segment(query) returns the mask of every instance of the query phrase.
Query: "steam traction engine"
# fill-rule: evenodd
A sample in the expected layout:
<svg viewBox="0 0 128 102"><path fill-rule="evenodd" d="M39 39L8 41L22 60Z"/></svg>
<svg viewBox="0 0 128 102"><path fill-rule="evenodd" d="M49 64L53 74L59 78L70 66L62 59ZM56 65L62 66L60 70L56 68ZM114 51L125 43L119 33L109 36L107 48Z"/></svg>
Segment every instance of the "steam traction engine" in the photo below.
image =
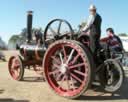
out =
<svg viewBox="0 0 128 102"><path fill-rule="evenodd" d="M27 17L27 41L23 44L19 46L19 50L21 55L11 57L8 64L9 72L13 79L18 80L22 80L23 78L24 73L24 69L27 68L33 67L36 71L41 73L45 78L47 82L53 91L57 94L64 97L69 98L76 98L80 96L82 94L91 86L94 81L99 83L103 90L108 92L112 92L112 93L120 89L124 79L124 75L121 64L114 58L111 55L111 50L107 47L99 50L95 56L97 60L98 61L94 60L94 56L92 56L91 51L89 47L89 37L86 35L80 35L78 31L75 35L70 24L66 21L61 19L57 19L53 20L47 25L43 35L39 33L34 34L36 38L35 43L32 39L32 13L33 12L29 11Z"/></svg>

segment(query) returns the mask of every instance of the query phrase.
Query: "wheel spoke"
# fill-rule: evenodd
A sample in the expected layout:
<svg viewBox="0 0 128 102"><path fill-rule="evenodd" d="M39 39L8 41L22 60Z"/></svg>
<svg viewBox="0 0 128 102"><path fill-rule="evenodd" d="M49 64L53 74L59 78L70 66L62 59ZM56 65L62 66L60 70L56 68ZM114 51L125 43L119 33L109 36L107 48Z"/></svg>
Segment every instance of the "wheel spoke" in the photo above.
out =
<svg viewBox="0 0 128 102"><path fill-rule="evenodd" d="M15 74L16 79L19 75L19 74L18 70L15 70L14 72Z"/></svg>
<svg viewBox="0 0 128 102"><path fill-rule="evenodd" d="M16 66L20 65L19 61L17 60L19 59L15 59L15 62Z"/></svg>
<svg viewBox="0 0 128 102"><path fill-rule="evenodd" d="M80 71L76 70L73 71L80 75L85 76L86 76L86 74Z"/></svg>
<svg viewBox="0 0 128 102"><path fill-rule="evenodd" d="M45 39L46 42L51 40L55 40L54 39L53 35L50 34L46 36L46 41Z"/></svg>
<svg viewBox="0 0 128 102"><path fill-rule="evenodd" d="M54 36L58 34L51 28L53 27L49 27L50 31L54 34Z"/></svg>
<svg viewBox="0 0 128 102"><path fill-rule="evenodd" d="M59 65L55 64L53 64L54 67L59 69L61 67Z"/></svg>
<svg viewBox="0 0 128 102"><path fill-rule="evenodd" d="M67 56L66 51L64 45L62 47L64 55L65 62L67 60Z"/></svg>
<svg viewBox="0 0 128 102"><path fill-rule="evenodd" d="M14 64L12 64L11 67L11 69L14 69Z"/></svg>
<svg viewBox="0 0 128 102"><path fill-rule="evenodd" d="M67 85L68 89L70 89L70 85L68 75L66 77Z"/></svg>
<svg viewBox="0 0 128 102"><path fill-rule="evenodd" d="M69 63L74 64L79 57L80 55L78 53L76 57L75 55L75 58Z"/></svg>
<svg viewBox="0 0 128 102"><path fill-rule="evenodd" d="M82 63L78 64L70 66L68 67L71 69L77 68L85 65L85 63Z"/></svg>
<svg viewBox="0 0 128 102"><path fill-rule="evenodd" d="M56 58L54 57L56 56L51 56L51 57L57 64L61 64L60 60Z"/></svg>
<svg viewBox="0 0 128 102"><path fill-rule="evenodd" d="M12 62L11 68L13 68L14 70L15 64L15 59L13 59Z"/></svg>
<svg viewBox="0 0 128 102"><path fill-rule="evenodd" d="M14 74L14 69L12 67L10 71L12 71L10 72Z"/></svg>
<svg viewBox="0 0 128 102"><path fill-rule="evenodd" d="M57 33L60 34L60 30L62 22L60 21L58 26L58 30Z"/></svg>
<svg viewBox="0 0 128 102"><path fill-rule="evenodd" d="M20 65L19 61L17 61L19 60L15 58L13 61L12 66L15 68L19 67Z"/></svg>
<svg viewBox="0 0 128 102"><path fill-rule="evenodd" d="M53 70L55 71L49 72L49 75L54 75L60 72L58 69Z"/></svg>
<svg viewBox="0 0 128 102"><path fill-rule="evenodd" d="M66 62L67 65L71 59L73 54L75 50L73 48L69 56L67 61Z"/></svg>
<svg viewBox="0 0 128 102"><path fill-rule="evenodd" d="M82 80L74 74L72 72L71 75L73 78L81 83L82 83Z"/></svg>
<svg viewBox="0 0 128 102"><path fill-rule="evenodd" d="M60 80L60 79L63 74L61 73L60 72L58 76L56 76L56 79L57 81Z"/></svg>
<svg viewBox="0 0 128 102"><path fill-rule="evenodd" d="M61 59L61 64L63 64L63 60L62 55L63 54L59 53L60 61Z"/></svg>
<svg viewBox="0 0 128 102"><path fill-rule="evenodd" d="M59 88L61 88L66 77L65 75L64 75L60 83Z"/></svg>

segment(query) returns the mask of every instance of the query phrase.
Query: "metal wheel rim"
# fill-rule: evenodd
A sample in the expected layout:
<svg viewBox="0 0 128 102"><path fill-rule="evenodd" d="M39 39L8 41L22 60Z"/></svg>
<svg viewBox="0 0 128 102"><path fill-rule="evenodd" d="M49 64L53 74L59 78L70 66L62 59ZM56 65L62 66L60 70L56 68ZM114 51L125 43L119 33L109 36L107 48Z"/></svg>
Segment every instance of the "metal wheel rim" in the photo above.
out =
<svg viewBox="0 0 128 102"><path fill-rule="evenodd" d="M44 32L44 43L48 41L46 41L47 39L47 35L49 28L52 32L53 33L57 35L60 34L60 31L62 23L66 24L67 25L69 29L71 34L70 33L70 38L74 37L73 36L73 32L74 33L72 28L70 24L70 23L65 20L59 19L55 19L51 21L50 21L47 25ZM58 27L57 32L53 31L55 30L51 28L51 25L55 22L57 22L58 20L59 24Z"/></svg>
<svg viewBox="0 0 128 102"><path fill-rule="evenodd" d="M20 74L21 68L21 64L20 60L16 57L12 57L9 62L9 72L13 79L17 80Z"/></svg>
<svg viewBox="0 0 128 102"><path fill-rule="evenodd" d="M109 85L107 85L104 87L110 90L116 90L120 87L121 87L123 80L122 81L123 77L123 73L121 69L119 67L122 67L118 64L115 64L119 62L114 61L112 62L112 63L116 65L114 66L118 68L114 68L114 70L118 71L119 76L118 74L119 78L115 81L116 83L113 82ZM111 60L109 61L111 62Z"/></svg>
<svg viewBox="0 0 128 102"><path fill-rule="evenodd" d="M54 91L55 91L61 96L69 97L74 96L80 93L85 86L86 84L86 82L88 78L88 72L89 74L88 67L89 67L87 59L86 60L84 55L83 57L81 50L79 50L79 48L71 44L58 44L58 45L53 47L48 53L47 55L48 55L45 60L48 62L45 62L46 63L45 68L46 70L45 71L46 79L49 84ZM78 82L82 82L80 83L82 84L78 85L78 88L63 89L63 87L58 83L57 82L53 76L51 77L49 74L49 68L48 68L51 63L50 64L49 61L51 62L51 60L50 56L58 50L59 52L60 48L64 49L64 46L67 46L72 48L75 49L76 53L77 51L79 55L83 62L81 65L79 63L79 65L83 67L80 68L84 68L84 73L81 72L77 70L74 72L77 72L77 74L82 75L83 75L83 80L82 80L73 73L71 71L70 74L72 77L71 79L70 77L70 82L72 79L76 79L74 80L79 84ZM60 79L63 81L65 81L66 80L68 84L68 78L63 75L64 76ZM79 56L75 56L76 59L77 61L77 57ZM62 74L62 72L58 72L61 73L58 77ZM54 60L56 60L55 57ZM76 69L78 67L77 65ZM46 60L50 60L48 61ZM83 63L83 66L82 65ZM70 67L71 69L71 66ZM50 73L51 75L51 72Z"/></svg>

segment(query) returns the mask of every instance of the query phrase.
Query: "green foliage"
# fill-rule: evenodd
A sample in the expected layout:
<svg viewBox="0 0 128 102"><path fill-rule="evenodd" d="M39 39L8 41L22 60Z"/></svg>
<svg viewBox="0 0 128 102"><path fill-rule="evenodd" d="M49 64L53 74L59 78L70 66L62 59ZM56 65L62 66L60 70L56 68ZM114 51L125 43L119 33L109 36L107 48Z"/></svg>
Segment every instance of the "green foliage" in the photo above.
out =
<svg viewBox="0 0 128 102"><path fill-rule="evenodd" d="M0 36L0 50L4 50L7 49L7 45L6 44L2 39Z"/></svg>
<svg viewBox="0 0 128 102"><path fill-rule="evenodd" d="M125 36L124 37L128 36L128 34L125 33L121 33L117 35L121 36Z"/></svg>
<svg viewBox="0 0 128 102"><path fill-rule="evenodd" d="M11 37L8 42L8 45L9 49L16 49L16 46L19 45L23 44L27 39L27 28L23 28L25 29L22 29L20 34L16 34L12 36ZM32 38L34 36L34 32L43 32L41 28L33 28L32 31Z"/></svg>
<svg viewBox="0 0 128 102"><path fill-rule="evenodd" d="M13 35L9 40L9 42L15 42L20 39L19 35Z"/></svg>

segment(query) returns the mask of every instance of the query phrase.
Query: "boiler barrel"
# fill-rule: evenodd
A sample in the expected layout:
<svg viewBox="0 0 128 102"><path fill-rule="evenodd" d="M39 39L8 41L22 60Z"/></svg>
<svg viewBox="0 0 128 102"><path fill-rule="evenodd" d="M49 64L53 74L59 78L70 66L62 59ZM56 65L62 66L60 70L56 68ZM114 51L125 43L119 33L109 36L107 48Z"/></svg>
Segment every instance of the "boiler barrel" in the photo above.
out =
<svg viewBox="0 0 128 102"><path fill-rule="evenodd" d="M42 59L46 50L46 47L44 46L30 45L21 45L20 47L20 51L21 55L27 58L29 57L30 58L40 60L38 59Z"/></svg>

